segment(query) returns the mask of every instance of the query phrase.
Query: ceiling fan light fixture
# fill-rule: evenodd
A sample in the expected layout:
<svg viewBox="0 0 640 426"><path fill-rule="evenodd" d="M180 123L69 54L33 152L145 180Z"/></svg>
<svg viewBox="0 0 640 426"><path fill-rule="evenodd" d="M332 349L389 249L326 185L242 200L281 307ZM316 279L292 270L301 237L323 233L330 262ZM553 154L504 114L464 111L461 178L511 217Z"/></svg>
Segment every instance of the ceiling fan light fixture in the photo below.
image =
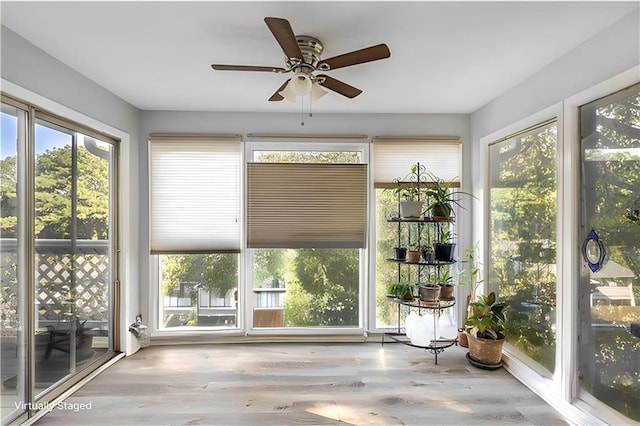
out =
<svg viewBox="0 0 640 426"><path fill-rule="evenodd" d="M285 85L284 89L278 92L283 98L290 102L294 102L294 104L297 100L297 96L293 91L290 86L291 86L291 82L289 82L289 83Z"/></svg>
<svg viewBox="0 0 640 426"><path fill-rule="evenodd" d="M311 97L313 101L317 101L318 100L327 94L327 91L323 90L317 82L314 82L312 86L311 93Z"/></svg>
<svg viewBox="0 0 640 426"><path fill-rule="evenodd" d="M290 87L294 94L298 96L305 96L311 93L312 87L312 82L310 76L302 72L297 72L286 87Z"/></svg>

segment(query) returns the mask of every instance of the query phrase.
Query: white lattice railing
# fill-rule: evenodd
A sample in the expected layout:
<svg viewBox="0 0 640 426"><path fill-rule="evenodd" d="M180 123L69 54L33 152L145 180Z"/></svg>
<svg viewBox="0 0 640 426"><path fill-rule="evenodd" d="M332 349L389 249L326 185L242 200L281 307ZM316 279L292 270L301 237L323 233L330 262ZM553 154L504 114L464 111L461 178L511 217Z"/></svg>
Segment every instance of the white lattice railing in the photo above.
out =
<svg viewBox="0 0 640 426"><path fill-rule="evenodd" d="M70 240L37 239L35 244L36 270L36 296L35 301L39 325L66 320L75 314L92 323L108 323L109 313L109 240L77 240L74 248ZM1 253L0 270L0 280L1 284L0 299L2 315L2 329L13 328L17 322L18 283L16 274L17 268L17 240L4 238L0 240Z"/></svg>

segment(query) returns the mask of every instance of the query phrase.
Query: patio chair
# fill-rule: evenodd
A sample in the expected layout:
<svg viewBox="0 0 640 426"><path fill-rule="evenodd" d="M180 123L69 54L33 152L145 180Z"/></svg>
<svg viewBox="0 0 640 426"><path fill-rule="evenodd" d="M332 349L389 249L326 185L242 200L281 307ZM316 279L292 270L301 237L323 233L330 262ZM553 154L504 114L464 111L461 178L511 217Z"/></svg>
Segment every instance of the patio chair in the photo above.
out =
<svg viewBox="0 0 640 426"><path fill-rule="evenodd" d="M69 329L60 329L60 321L58 321L57 327L47 326L47 329L49 333L49 340L45 354L44 360L49 359L53 350L55 349L66 353L70 353L71 335L71 323L69 323ZM76 316L75 323L75 339L76 349L84 349L87 345L91 347L93 336L85 332L85 324L87 320L83 320L78 316Z"/></svg>

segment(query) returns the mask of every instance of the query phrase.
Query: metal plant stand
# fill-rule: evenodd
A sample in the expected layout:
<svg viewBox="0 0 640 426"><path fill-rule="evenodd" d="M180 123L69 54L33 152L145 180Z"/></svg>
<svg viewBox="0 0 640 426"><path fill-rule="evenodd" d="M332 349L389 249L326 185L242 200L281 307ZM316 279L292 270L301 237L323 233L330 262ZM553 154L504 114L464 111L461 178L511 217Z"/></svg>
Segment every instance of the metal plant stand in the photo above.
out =
<svg viewBox="0 0 640 426"><path fill-rule="evenodd" d="M416 298L410 301L389 297L390 301L398 304L398 315L397 330L392 332L384 332L382 338L382 346L385 342L385 337L389 337L392 340L410 346L424 349L433 353L435 358L436 366L438 362L438 354L457 343L457 338L443 339L438 337L438 319L442 311L455 306L455 300L448 301L423 302ZM423 309L434 311L433 320L434 321L433 336L429 345L423 346L412 344L401 326L401 311L403 305L411 309L417 309L419 313Z"/></svg>

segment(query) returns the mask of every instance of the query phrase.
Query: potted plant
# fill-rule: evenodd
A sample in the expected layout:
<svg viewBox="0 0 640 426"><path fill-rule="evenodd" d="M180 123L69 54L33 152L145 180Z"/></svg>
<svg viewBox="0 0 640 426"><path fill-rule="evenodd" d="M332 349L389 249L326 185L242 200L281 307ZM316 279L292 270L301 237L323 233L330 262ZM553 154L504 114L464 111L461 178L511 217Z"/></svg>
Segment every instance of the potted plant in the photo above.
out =
<svg viewBox="0 0 640 426"><path fill-rule="evenodd" d="M406 261L410 263L416 263L420 262L421 254L422 254L421 249L418 245L416 240L408 248Z"/></svg>
<svg viewBox="0 0 640 426"><path fill-rule="evenodd" d="M426 190L426 196L428 197L429 203L426 211L431 211L431 217L434 217L450 219L454 213L453 206L464 208L460 203L461 199L460 195L468 195L472 197L474 196L465 192L451 190L455 185L453 180L447 182L440 178L430 173L429 176L431 181Z"/></svg>
<svg viewBox="0 0 640 426"><path fill-rule="evenodd" d="M411 168L410 172L404 178L394 180L393 184L387 189L392 190L394 195L398 196L399 204L400 217L405 218L418 218L421 216L424 202L420 198L421 193L419 183L420 167L415 163Z"/></svg>
<svg viewBox="0 0 640 426"><path fill-rule="evenodd" d="M433 302L439 300L440 292L441 288L437 282L435 276L430 274L427 278L427 282L419 287L419 297L421 301L429 302Z"/></svg>
<svg viewBox="0 0 640 426"><path fill-rule="evenodd" d="M433 247L432 245L428 245L426 246L422 246L420 250L421 250L423 260L428 263L434 262L433 261L434 257L433 256Z"/></svg>
<svg viewBox="0 0 640 426"><path fill-rule="evenodd" d="M476 243L475 246L466 250L464 260L460 263L465 265L465 269L460 272L460 277L458 283L459 286L469 285L469 293L466 298L465 310L468 318L470 315L470 305L471 299L476 293L477 289L484 280L480 279L479 280L481 263L478 260L479 252L478 243ZM463 347L468 347L468 339L464 328L458 328L458 344Z"/></svg>
<svg viewBox="0 0 640 426"><path fill-rule="evenodd" d="M400 281L398 282L394 282L388 285L388 292L389 296L405 300L413 300L414 296L413 292L414 290L414 286L405 282Z"/></svg>
<svg viewBox="0 0 640 426"><path fill-rule="evenodd" d="M446 229L441 232L437 242L434 243L434 256L436 261L442 261L449 262L453 261L454 248L456 244L452 242L454 235L452 231L448 229Z"/></svg>
<svg viewBox="0 0 640 426"><path fill-rule="evenodd" d="M488 368L501 365L502 350L505 339L505 324L504 303L498 302L495 292L491 292L490 294L481 296L476 302L470 303L471 313L465 324L467 328L467 336L469 340L469 356L471 360L483 366Z"/></svg>
<svg viewBox="0 0 640 426"><path fill-rule="evenodd" d="M397 242L398 246L393 247L393 260L404 261L406 260L406 256L408 249L408 245L407 238L403 235L399 235Z"/></svg>
<svg viewBox="0 0 640 426"><path fill-rule="evenodd" d="M454 286L452 282L453 278L448 267L436 277L436 282L440 287L440 291L439 300L454 300L453 294Z"/></svg>
<svg viewBox="0 0 640 426"><path fill-rule="evenodd" d="M407 251L407 247L395 247L393 248L394 252L394 260L399 260L403 261L406 260Z"/></svg>

